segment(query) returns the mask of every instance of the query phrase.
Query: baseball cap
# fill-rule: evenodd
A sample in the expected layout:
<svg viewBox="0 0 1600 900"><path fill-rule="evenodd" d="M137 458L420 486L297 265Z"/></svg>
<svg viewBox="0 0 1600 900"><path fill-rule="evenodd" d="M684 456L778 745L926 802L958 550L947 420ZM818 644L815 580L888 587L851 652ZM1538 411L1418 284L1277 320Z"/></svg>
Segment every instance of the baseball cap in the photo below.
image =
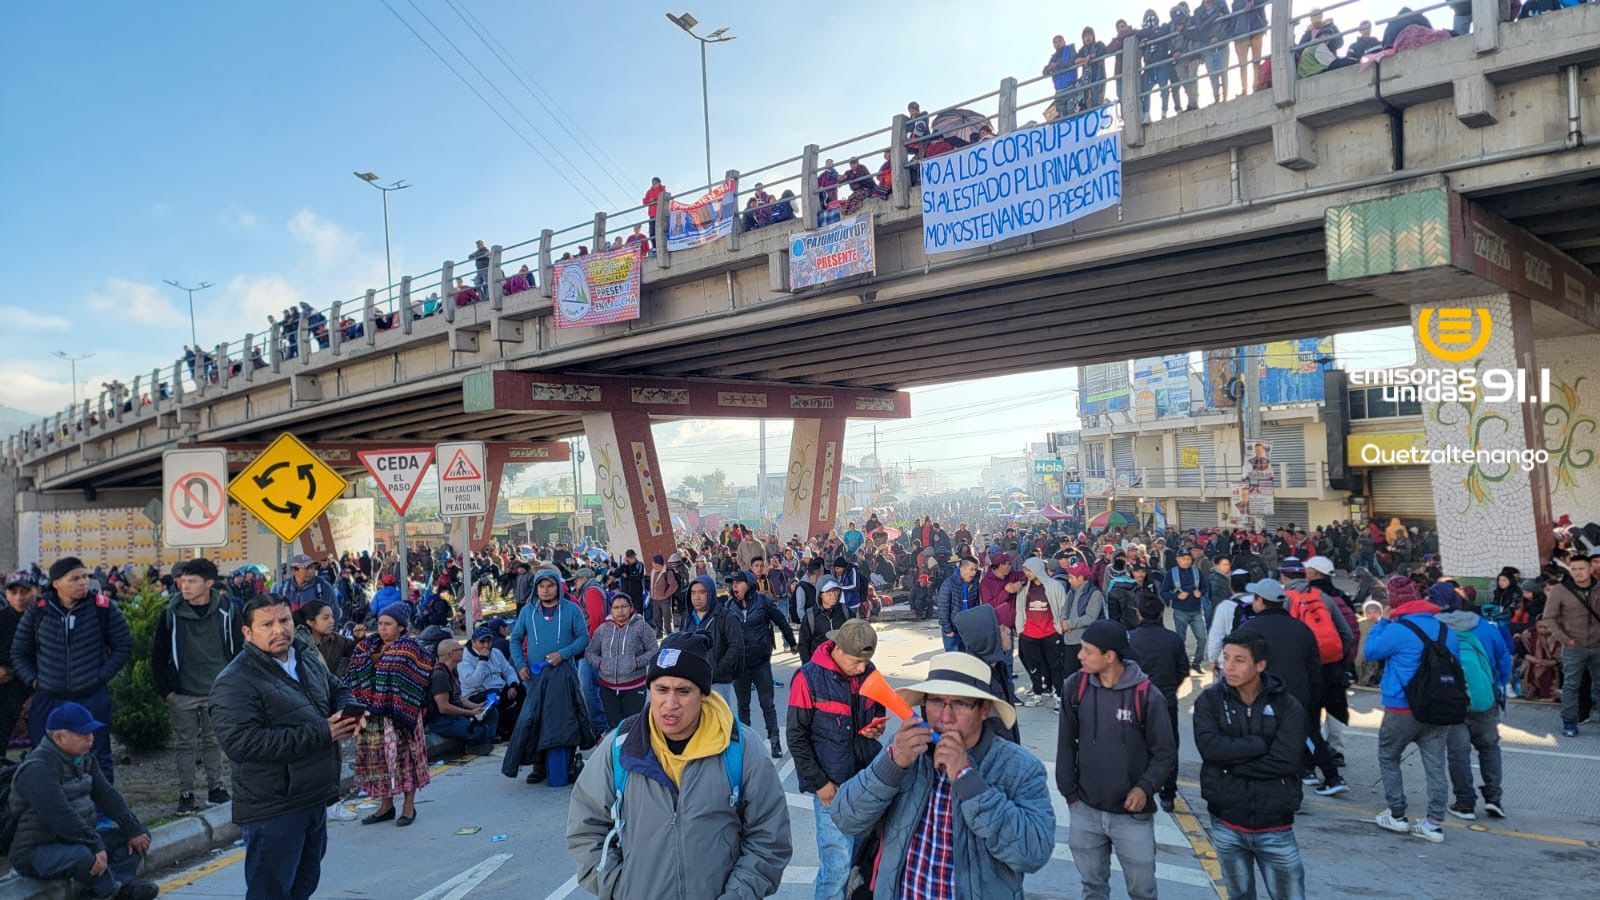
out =
<svg viewBox="0 0 1600 900"><path fill-rule="evenodd" d="M1066 568L1066 573L1070 576L1088 578L1092 577L1092 570L1087 566L1081 563L1076 563Z"/></svg>
<svg viewBox="0 0 1600 900"><path fill-rule="evenodd" d="M33 587L37 586L36 582L29 572L19 570L8 574L5 581L5 589L24 587Z"/></svg>
<svg viewBox="0 0 1600 900"><path fill-rule="evenodd" d="M313 562L312 558L308 555L303 553L292 556L289 561L290 567L304 567L311 566Z"/></svg>
<svg viewBox="0 0 1600 900"><path fill-rule="evenodd" d="M841 590L840 586L832 577L822 579L818 587L818 595L831 591L837 592Z"/></svg>
<svg viewBox="0 0 1600 900"><path fill-rule="evenodd" d="M1286 597L1283 585L1275 579L1268 578L1247 584L1245 588L1246 592L1260 597L1268 602L1283 603Z"/></svg>
<svg viewBox="0 0 1600 900"><path fill-rule="evenodd" d="M850 656L860 659L870 659L875 651L876 643L876 633L872 626L863 619L850 619L838 628L827 633L827 638L833 641L840 650Z"/></svg>
<svg viewBox="0 0 1600 900"><path fill-rule="evenodd" d="M67 702L55 708L50 714L46 723L46 731L66 730L81 735L89 735L106 726L95 719L86 707L74 702Z"/></svg>
<svg viewBox="0 0 1600 900"><path fill-rule="evenodd" d="M1326 574L1333 574L1335 567L1331 560L1324 556L1318 555L1307 559L1304 563L1305 570L1313 570Z"/></svg>

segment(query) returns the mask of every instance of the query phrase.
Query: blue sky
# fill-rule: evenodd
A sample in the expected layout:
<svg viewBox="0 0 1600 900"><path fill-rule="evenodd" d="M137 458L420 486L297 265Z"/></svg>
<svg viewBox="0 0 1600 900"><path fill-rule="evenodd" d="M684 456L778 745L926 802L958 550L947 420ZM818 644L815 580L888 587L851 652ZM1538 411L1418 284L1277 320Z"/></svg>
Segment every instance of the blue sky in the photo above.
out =
<svg viewBox="0 0 1600 900"><path fill-rule="evenodd" d="M697 46L649 3L565 4L470 0L387 0L556 165L551 166L484 107L378 0L276 3L73 3L12 5L0 34L0 209L0 247L8 283L0 307L13 335L0 404L42 414L61 408L71 395L67 366L49 351L96 354L78 367L87 386L172 364L189 337L185 296L161 282L210 280L217 286L197 295L199 341L207 347L265 327L266 315L302 299L322 307L385 282L380 196L350 174L363 169L416 185L392 197L394 275L432 270L446 255L460 259L478 238L507 245L593 217L596 199L609 210L637 203L652 174L683 190L704 181ZM931 107L988 92L1006 75L1031 76L1045 63L1051 35L1091 25L1106 39L1117 16L1137 17L1144 4L1110 0L1088 15L1045 0L1008 0L1001 16L964 2L752 4L694 1L702 32L726 24L738 40L710 48L713 166L748 170L886 124L911 98ZM483 24L508 51L518 71L573 128L564 132L470 29L456 8ZM1029 420L986 429L998 453L1014 449L1047 413L1022 409ZM1063 387L1060 375L1010 378L985 389L1016 392ZM508 105L432 30L417 6L511 99ZM960 403L967 390L945 389L926 397L926 416ZM1339 21L1385 6L1364 0ZM932 425L930 446L954 433Z"/></svg>

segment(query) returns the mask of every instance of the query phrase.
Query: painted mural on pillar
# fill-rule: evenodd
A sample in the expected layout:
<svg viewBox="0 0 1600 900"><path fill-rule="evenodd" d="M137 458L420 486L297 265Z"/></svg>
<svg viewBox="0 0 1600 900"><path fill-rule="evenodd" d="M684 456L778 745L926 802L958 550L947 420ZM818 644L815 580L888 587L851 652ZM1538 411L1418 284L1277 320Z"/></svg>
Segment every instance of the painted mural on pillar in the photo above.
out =
<svg viewBox="0 0 1600 900"><path fill-rule="evenodd" d="M824 455L824 465L821 484L824 488L830 489L835 483L834 476L837 460L838 447L837 443L831 441L827 443ZM824 493L818 500L818 520L825 523L833 521L833 497L828 493Z"/></svg>
<svg viewBox="0 0 1600 900"><path fill-rule="evenodd" d="M596 444L591 448L594 455L597 490L609 514L620 518L629 514L630 507L624 475L612 458L612 446L608 444Z"/></svg>
<svg viewBox="0 0 1600 900"><path fill-rule="evenodd" d="M650 464L646 445L639 441L632 441L630 445L632 459L646 513L647 521L651 536L660 537L664 528L659 499L657 495L655 480Z"/></svg>
<svg viewBox="0 0 1600 900"><path fill-rule="evenodd" d="M1535 352L1539 366L1550 371L1552 396L1546 399L1542 412L1545 446L1551 455L1546 471L1551 488L1552 510L1556 517L1567 514L1578 524L1600 520L1600 360L1593 352L1593 339L1588 336L1570 336L1537 341Z"/></svg>
<svg viewBox="0 0 1600 900"><path fill-rule="evenodd" d="M1492 577L1502 566L1511 565L1530 572L1537 569L1539 556L1530 474L1515 463L1468 459L1458 462L1433 462L1429 467L1439 528L1440 552L1452 574L1473 577ZM1480 392L1474 400L1424 402L1424 429L1429 449L1522 452L1529 447L1517 403L1487 403ZM1493 333L1472 365L1439 361L1414 337L1418 369L1517 369L1515 332L1509 295L1498 294L1457 301L1460 306L1487 309ZM1412 307L1414 336L1422 308Z"/></svg>

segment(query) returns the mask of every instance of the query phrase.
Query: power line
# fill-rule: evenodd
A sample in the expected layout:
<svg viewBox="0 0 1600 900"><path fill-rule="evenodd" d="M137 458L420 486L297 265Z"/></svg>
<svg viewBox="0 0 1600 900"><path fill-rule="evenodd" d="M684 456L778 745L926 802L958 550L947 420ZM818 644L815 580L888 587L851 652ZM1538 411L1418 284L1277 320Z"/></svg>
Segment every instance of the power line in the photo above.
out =
<svg viewBox="0 0 1600 900"><path fill-rule="evenodd" d="M468 80L407 21L393 8L387 0L379 0L385 7L426 48L504 124L559 177L586 202L597 208L605 205L597 202L569 179L550 160L540 149L533 144Z"/></svg>
<svg viewBox="0 0 1600 900"><path fill-rule="evenodd" d="M599 143L583 129L576 119L566 112L555 99L554 95L526 70L507 59L508 50L467 10L458 5L455 0L446 0L447 3L534 100L549 114L551 118L608 178L628 195L634 189L622 184L613 173L613 169L631 178L631 173L622 171L622 166L609 157ZM549 105L527 82L531 81L550 97ZM607 162L603 164L589 149L591 144ZM570 121L577 134L562 121L563 115ZM523 79L522 74L527 74L527 80Z"/></svg>
<svg viewBox="0 0 1600 900"><path fill-rule="evenodd" d="M435 30L451 49L455 51L516 115L522 119L534 133L547 143L558 157L598 194L604 195L605 191L597 185L576 165L562 153L558 146L540 133L539 128L498 86L493 79L489 78L477 65L470 56L464 53L446 33L420 8L414 0L407 0L408 4ZM628 197L626 191L623 196Z"/></svg>

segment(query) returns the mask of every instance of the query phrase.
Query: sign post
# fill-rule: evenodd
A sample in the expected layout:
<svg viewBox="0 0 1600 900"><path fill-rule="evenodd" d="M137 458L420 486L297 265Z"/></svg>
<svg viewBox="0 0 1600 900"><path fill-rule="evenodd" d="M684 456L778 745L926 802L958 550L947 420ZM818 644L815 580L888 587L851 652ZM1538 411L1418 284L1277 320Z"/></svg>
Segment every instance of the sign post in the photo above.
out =
<svg viewBox="0 0 1600 900"><path fill-rule="evenodd" d="M406 512L433 457L432 448L392 449L358 451L357 456L374 479L379 489L397 512L397 579L404 599L409 600L409 585L406 534Z"/></svg>
<svg viewBox="0 0 1600 900"><path fill-rule="evenodd" d="M163 545L172 548L197 548L227 545L227 454L223 448L203 449L169 450L163 453L163 491L159 521L162 526Z"/></svg>
<svg viewBox="0 0 1600 900"><path fill-rule="evenodd" d="M484 443L475 441L439 443L435 448L441 516L451 519L462 519L474 516L493 517L487 503L486 454ZM471 529L469 521L464 531L466 536L463 565L464 592L463 611L464 624L469 635L475 626L476 613L471 564Z"/></svg>

